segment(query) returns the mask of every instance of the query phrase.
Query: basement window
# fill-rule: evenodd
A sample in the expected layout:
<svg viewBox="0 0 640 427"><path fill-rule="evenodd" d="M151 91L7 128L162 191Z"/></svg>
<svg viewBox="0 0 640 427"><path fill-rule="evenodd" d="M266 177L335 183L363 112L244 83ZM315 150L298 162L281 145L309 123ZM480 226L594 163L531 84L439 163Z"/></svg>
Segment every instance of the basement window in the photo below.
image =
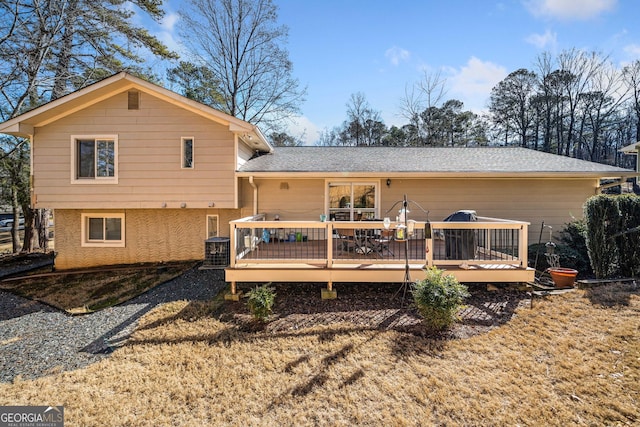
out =
<svg viewBox="0 0 640 427"><path fill-rule="evenodd" d="M81 235L83 247L125 247L125 217L124 213L82 213L82 224Z"/></svg>
<svg viewBox="0 0 640 427"><path fill-rule="evenodd" d="M216 237L220 236L219 235L219 216L217 215L207 215L207 222L206 226L207 230L207 238Z"/></svg>

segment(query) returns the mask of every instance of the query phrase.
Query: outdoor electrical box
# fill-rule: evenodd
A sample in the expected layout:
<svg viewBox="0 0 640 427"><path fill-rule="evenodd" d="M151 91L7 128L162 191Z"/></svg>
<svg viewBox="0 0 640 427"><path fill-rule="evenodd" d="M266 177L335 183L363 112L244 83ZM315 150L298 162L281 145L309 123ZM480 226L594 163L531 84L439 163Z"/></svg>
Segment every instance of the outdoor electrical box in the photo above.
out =
<svg viewBox="0 0 640 427"><path fill-rule="evenodd" d="M225 237L211 237L205 241L205 259L203 265L204 267L215 268L224 268L229 266L230 262L230 239Z"/></svg>

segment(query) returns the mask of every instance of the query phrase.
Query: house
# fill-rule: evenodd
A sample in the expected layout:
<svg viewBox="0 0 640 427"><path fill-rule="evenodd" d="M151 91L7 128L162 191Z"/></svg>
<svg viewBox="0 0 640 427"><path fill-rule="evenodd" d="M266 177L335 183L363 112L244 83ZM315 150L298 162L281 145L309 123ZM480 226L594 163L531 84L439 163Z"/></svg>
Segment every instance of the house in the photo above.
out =
<svg viewBox="0 0 640 427"><path fill-rule="evenodd" d="M320 213L344 215L340 207L332 204L332 193L351 188L357 198L360 191L369 191L373 205L364 209L352 205L345 219L356 220L358 211L372 218L381 218L387 209L405 194L429 212L429 220L441 220L457 210L472 209L484 216L526 221L535 226L543 221L558 231L567 223L582 216L582 207L585 200L599 192L601 179L608 178L619 180L634 176L634 171L518 147L403 148L383 147L279 147L271 153L254 159L241 166L237 174L241 185L244 207L259 201L254 213L265 212L279 215L280 219L300 219L317 218ZM529 240L537 239L539 228L530 229Z"/></svg>
<svg viewBox="0 0 640 427"><path fill-rule="evenodd" d="M533 277L526 261L526 243L537 241L542 221L556 232L575 217L581 217L584 200L598 192L601 178L625 179L637 174L633 171L521 148L271 147L257 127L122 72L0 124L0 132L32 139L32 206L55 209L56 267L62 269L113 264L203 259L207 237L229 237L231 255L228 281L281 280L310 280L330 282L403 278L403 261L398 253L405 253L404 271L411 251L414 271L427 262L465 268L458 273L462 279L478 278L478 269L497 270L496 264L521 275L486 275L486 280L526 280ZM357 220L390 218L396 231L406 195L412 227L418 227L409 250L397 242L377 242L377 259L364 263L357 258L368 255L369 247L345 252L341 232L364 229L379 240L383 222ZM455 230L472 230L475 248L484 248L485 258L452 256L443 239ZM448 224L441 221L454 211L474 210L481 219L475 224ZM307 252L291 252L294 246L305 246ZM266 245L286 240L298 245ZM340 264L342 276L333 267ZM497 240L507 242L498 248ZM330 220L321 223L320 215Z"/></svg>
<svg viewBox="0 0 640 427"><path fill-rule="evenodd" d="M125 73L119 73L19 116L0 125L0 132L30 138L32 142L32 206L56 210L55 232L56 268L63 269L114 264L202 259L205 238L228 233L228 221L243 216L235 171L257 152L268 152L272 149L257 127Z"/></svg>

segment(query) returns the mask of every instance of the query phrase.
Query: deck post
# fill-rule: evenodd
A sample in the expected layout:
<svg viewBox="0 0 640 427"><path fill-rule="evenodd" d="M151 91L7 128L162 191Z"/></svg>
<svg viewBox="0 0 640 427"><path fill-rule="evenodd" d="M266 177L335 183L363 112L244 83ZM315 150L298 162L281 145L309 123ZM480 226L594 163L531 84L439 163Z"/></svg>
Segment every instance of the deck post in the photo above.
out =
<svg viewBox="0 0 640 427"><path fill-rule="evenodd" d="M230 249L229 247L230 255L230 268L235 268L236 262L236 225L230 222ZM231 289L230 292L224 295L224 299L230 301L239 301L241 294L237 292L236 281L231 281L230 284Z"/></svg>
<svg viewBox="0 0 640 427"><path fill-rule="evenodd" d="M434 249L433 244L433 238L427 238L426 240L425 238L426 258L426 267L430 267L433 266L433 253Z"/></svg>
<svg viewBox="0 0 640 427"><path fill-rule="evenodd" d="M334 290L332 285L332 281L328 281L327 284L327 288L321 290L321 298L322 300L331 299L336 299L337 297L337 291Z"/></svg>
<svg viewBox="0 0 640 427"><path fill-rule="evenodd" d="M327 247L327 268L332 268L333 264L333 225L331 222L327 222L325 231L326 235Z"/></svg>
<svg viewBox="0 0 640 427"><path fill-rule="evenodd" d="M241 292L237 292L236 283L237 282L233 281L229 283L231 287L230 293L225 294L224 299L228 301L239 301L239 300L241 296Z"/></svg>
<svg viewBox="0 0 640 427"><path fill-rule="evenodd" d="M326 222L326 231L327 253L327 262L326 266L330 269L333 265L333 224L330 222ZM321 299L325 300L328 299L337 299L337 291L333 290L333 284L331 279L327 283L327 288L321 290Z"/></svg>
<svg viewBox="0 0 640 427"><path fill-rule="evenodd" d="M528 224L522 224L519 233L519 257L521 261L521 265L524 269L528 267Z"/></svg>

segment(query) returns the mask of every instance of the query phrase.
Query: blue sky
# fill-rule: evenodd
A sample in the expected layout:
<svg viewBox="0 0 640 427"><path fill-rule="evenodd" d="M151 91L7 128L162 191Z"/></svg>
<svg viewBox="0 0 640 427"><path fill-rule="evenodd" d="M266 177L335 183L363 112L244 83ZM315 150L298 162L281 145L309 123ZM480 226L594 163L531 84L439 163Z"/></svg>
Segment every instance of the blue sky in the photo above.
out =
<svg viewBox="0 0 640 427"><path fill-rule="evenodd" d="M509 73L519 68L534 69L535 58L542 52L557 53L565 49L577 48L609 55L613 63L620 66L640 58L640 2L636 0L414 0L273 0L279 8L279 22L289 27L289 51L295 77L308 89L307 100L301 107L303 115L291 129L292 134L306 133L308 142L314 141L321 130L340 125L346 118L346 106L352 93L362 92L373 109L379 111L386 126L403 124L407 121L400 116L400 99L405 95L405 87L419 81L425 73L440 73L447 83L447 99L457 99L465 103L465 108L479 113L485 108L491 88ZM173 48L177 49L177 29L180 24L177 12L184 0L165 0L166 17L162 25L152 31Z"/></svg>

